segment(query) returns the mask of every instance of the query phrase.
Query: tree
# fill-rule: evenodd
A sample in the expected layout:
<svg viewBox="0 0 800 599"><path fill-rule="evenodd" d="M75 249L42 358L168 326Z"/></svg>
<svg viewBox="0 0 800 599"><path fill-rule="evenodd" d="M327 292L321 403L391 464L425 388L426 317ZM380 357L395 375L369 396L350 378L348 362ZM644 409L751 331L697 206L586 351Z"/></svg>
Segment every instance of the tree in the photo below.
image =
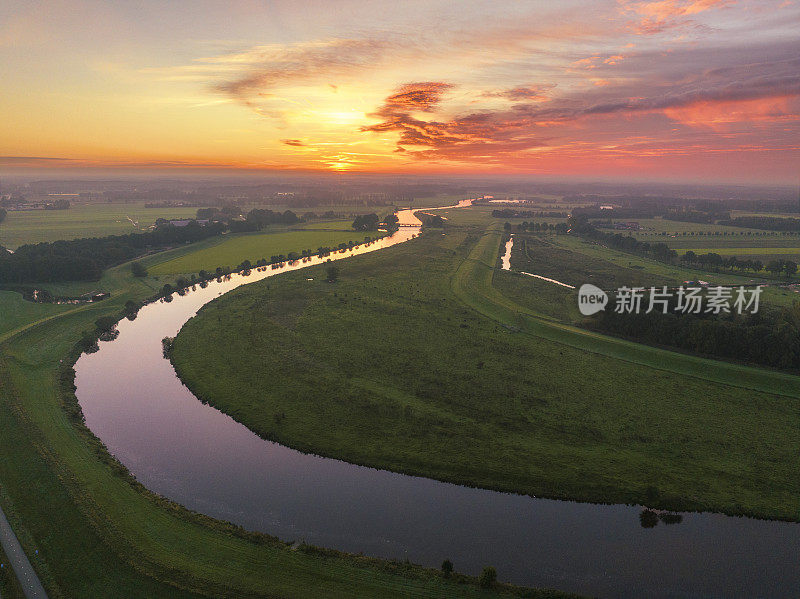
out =
<svg viewBox="0 0 800 599"><path fill-rule="evenodd" d="M131 270L134 277L142 278L147 276L147 271L145 267L139 262L134 262L131 266Z"/></svg>
<svg viewBox="0 0 800 599"><path fill-rule="evenodd" d="M83 331L80 342L81 349L87 353L92 353L98 351L99 349L96 336L91 333L87 331Z"/></svg>
<svg viewBox="0 0 800 599"><path fill-rule="evenodd" d="M328 282L335 283L338 279L339 273L340 271L338 267L334 265L329 265L326 269L327 278Z"/></svg>
<svg viewBox="0 0 800 599"><path fill-rule="evenodd" d="M445 577L449 577L452 573L454 569L453 563L449 559L445 559L441 565L441 569Z"/></svg>
<svg viewBox="0 0 800 599"><path fill-rule="evenodd" d="M353 229L357 231L375 230L378 228L379 218L376 214L373 213L369 214L356 216L352 224Z"/></svg>
<svg viewBox="0 0 800 599"><path fill-rule="evenodd" d="M397 231L399 227L399 220L396 214L391 214L386 217L384 221L386 225L387 231L392 232Z"/></svg>
<svg viewBox="0 0 800 599"><path fill-rule="evenodd" d="M481 587L486 588L491 588L495 583L497 579L497 574L496 569L492 566L486 566L482 571L479 578L479 583Z"/></svg>
<svg viewBox="0 0 800 599"><path fill-rule="evenodd" d="M129 317L133 316L135 316L141 306L136 302L132 300L127 300L124 306L124 311L131 321L134 319Z"/></svg>
<svg viewBox="0 0 800 599"><path fill-rule="evenodd" d="M102 316L95 321L96 330L100 333L105 333L111 331L115 328L117 321L115 317L111 316Z"/></svg>
<svg viewBox="0 0 800 599"><path fill-rule="evenodd" d="M6 209L4 208L0 208L0 223L1 223L5 220L7 213Z"/></svg>
<svg viewBox="0 0 800 599"><path fill-rule="evenodd" d="M653 510L645 509L640 514L640 525L644 528L652 528L656 526L659 521L659 517L657 513Z"/></svg>

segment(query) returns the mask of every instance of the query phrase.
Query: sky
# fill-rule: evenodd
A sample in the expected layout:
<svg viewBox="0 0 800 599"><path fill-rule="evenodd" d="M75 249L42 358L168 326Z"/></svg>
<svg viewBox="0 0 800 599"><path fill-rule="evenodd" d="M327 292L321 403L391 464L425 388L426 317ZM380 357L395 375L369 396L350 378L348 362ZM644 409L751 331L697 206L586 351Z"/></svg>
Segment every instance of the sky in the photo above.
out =
<svg viewBox="0 0 800 599"><path fill-rule="evenodd" d="M91 167L396 173L502 174L797 184L800 172L800 0L694 0L436 1L209 1L43 2L7 0L0 4L0 172L4 169L70 169Z"/></svg>

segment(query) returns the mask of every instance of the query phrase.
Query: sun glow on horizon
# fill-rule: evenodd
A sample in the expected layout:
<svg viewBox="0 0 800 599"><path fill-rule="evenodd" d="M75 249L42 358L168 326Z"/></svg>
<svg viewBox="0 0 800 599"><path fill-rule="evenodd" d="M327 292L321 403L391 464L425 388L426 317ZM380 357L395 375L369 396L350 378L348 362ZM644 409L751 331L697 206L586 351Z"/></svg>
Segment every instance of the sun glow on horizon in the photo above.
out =
<svg viewBox="0 0 800 599"><path fill-rule="evenodd" d="M180 34L155 23L176 24L185 6L146 4L144 11L109 4L65 5L43 12L16 1L0 11L18 18L0 21L0 58L7 68L0 126L0 168L64 168L108 165L123 168L240 168L370 172L432 172L606 174L642 174L794 181L800 154L800 57L791 21L800 18L800 3L790 1L765 12L755 0L732 3L715 0L603 1L573 0L560 6L534 0L501 7L474 0L453 9L449 3L432 2L401 19L384 3L343 3L341 15L312 17L296 4L280 2L281 23L270 12L225 5L227 19L223 24L202 9Z"/></svg>

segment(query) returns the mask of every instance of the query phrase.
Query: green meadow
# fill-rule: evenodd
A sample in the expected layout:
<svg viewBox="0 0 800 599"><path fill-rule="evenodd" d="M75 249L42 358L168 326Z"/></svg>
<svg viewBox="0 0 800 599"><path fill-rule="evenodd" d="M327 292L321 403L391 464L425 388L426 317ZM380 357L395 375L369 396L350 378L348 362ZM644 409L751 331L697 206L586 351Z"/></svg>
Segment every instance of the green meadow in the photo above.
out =
<svg viewBox="0 0 800 599"><path fill-rule="evenodd" d="M692 251L698 254L712 252L725 256L750 256L754 255L759 256L765 256L774 255L779 256L796 255L800 255L800 247L720 247L702 248L694 247L692 248L681 248L679 252L681 254Z"/></svg>
<svg viewBox="0 0 800 599"><path fill-rule="evenodd" d="M457 575L447 579L441 573L402 562L392 562L304 547L295 551L289 543L196 515L145 490L109 455L94 436L64 408L69 405L71 388L60 384L61 373L75 356L73 349L82 332L91 330L99 316L119 315L126 300L143 301L170 279L165 275L135 279L127 263L106 271L99 282L46 285L52 291L65 293L100 288L112 292L111 299L96 303L64 306L29 304L12 292L0 292L0 323L0 431L0 502L51 597L102 597L106 598L275 597L491 597L501 595L554 598L567 595L548 591L522 590L499 584L493 590L481 589L474 579ZM149 268L205 248L187 246L146 257L141 261ZM2 597L15 597L13 583L0 579Z"/></svg>
<svg viewBox="0 0 800 599"><path fill-rule="evenodd" d="M337 283L306 282L306 273L287 275L280 286L258 283L238 289L208 304L182 328L174 347L174 364L192 391L263 436L297 448L358 463L450 481L557 498L608 502L649 503L662 508L699 509L791 519L799 519L796 497L800 491L794 454L800 435L792 424L800 415L798 377L675 353L582 331L512 300L494 280L506 276L505 285L527 286L530 279L495 269L502 234L495 226L430 231L419 240L347 262ZM211 348L231 348L224 363Z"/></svg>
<svg viewBox="0 0 800 599"><path fill-rule="evenodd" d="M168 208L144 208L145 202L132 202L123 204L75 204L67 210L47 210L9 211L6 218L0 225L0 245L12 249L24 244L123 234L143 231L154 224L157 218L183 218L195 216L197 208L182 207Z"/></svg>
<svg viewBox="0 0 800 599"><path fill-rule="evenodd" d="M180 274L195 273L202 269L212 271L218 266L226 266L235 267L247 258L253 263L262 258L269 260L272 255L287 255L291 252L299 252L309 249L315 252L320 247L334 247L350 241L362 243L365 236L375 237L377 233L373 231L364 233L338 229L334 230L305 230L242 234L228 234L202 242L205 246L157 264L148 270L154 275Z"/></svg>
<svg viewBox="0 0 800 599"><path fill-rule="evenodd" d="M193 390L264 436L342 459L459 482L561 498L631 502L651 501L662 507L700 509L798 519L796 449L799 388L796 377L678 354L589 333L569 325L576 319L569 291L548 289L541 281L496 269L503 226L487 212L449 211L453 216L444 231L432 230L413 242L347 260L337 284L307 281L309 272L281 274L272 284L254 283L212 302L178 335L175 359ZM99 282L43 285L55 294L72 295L99 289L112 292L111 299L92 304L58 306L25 302L17 292L0 291L0 451L0 501L28 553L51 596L246 597L487 597L502 593L535 597L562 597L560 593L500 587L484 591L465 577L444 578L440 573L411 565L310 549L295 551L287 543L190 513L140 487L83 426L68 415L69 391L58 380L77 340L102 315L118 315L127 300L142 301L179 274L293 250L280 241L307 235L341 235L357 241L362 235L340 230L276 232L203 241L142 258L151 276L135 280L127 263L106 271ZM593 272L605 278L684 276L683 271L553 234L544 246L531 246L530 260L564 276ZM201 348L220 343L232 348L227 369ZM240 332L242 310L263 314L255 329ZM13 583L0 579L2 597L15 597ZM305 236L297 249L318 247ZM202 345L191 342L198 335L207 335ZM347 424L330 428L331 417ZM259 385L269 392L251 395Z"/></svg>

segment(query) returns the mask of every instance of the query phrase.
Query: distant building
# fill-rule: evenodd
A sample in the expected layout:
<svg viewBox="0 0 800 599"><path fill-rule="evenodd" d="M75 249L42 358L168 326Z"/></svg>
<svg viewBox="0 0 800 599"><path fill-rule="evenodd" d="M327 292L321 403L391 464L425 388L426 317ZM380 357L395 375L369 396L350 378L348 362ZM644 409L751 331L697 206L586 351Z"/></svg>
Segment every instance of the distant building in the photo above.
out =
<svg viewBox="0 0 800 599"><path fill-rule="evenodd" d="M178 220L169 220L167 224L177 227L184 227L188 225L193 222L195 222L200 225L205 225L210 221L207 219L182 219Z"/></svg>
<svg viewBox="0 0 800 599"><path fill-rule="evenodd" d="M636 231L640 230L640 226L638 222L618 222L614 224L614 228L618 230L631 230Z"/></svg>

